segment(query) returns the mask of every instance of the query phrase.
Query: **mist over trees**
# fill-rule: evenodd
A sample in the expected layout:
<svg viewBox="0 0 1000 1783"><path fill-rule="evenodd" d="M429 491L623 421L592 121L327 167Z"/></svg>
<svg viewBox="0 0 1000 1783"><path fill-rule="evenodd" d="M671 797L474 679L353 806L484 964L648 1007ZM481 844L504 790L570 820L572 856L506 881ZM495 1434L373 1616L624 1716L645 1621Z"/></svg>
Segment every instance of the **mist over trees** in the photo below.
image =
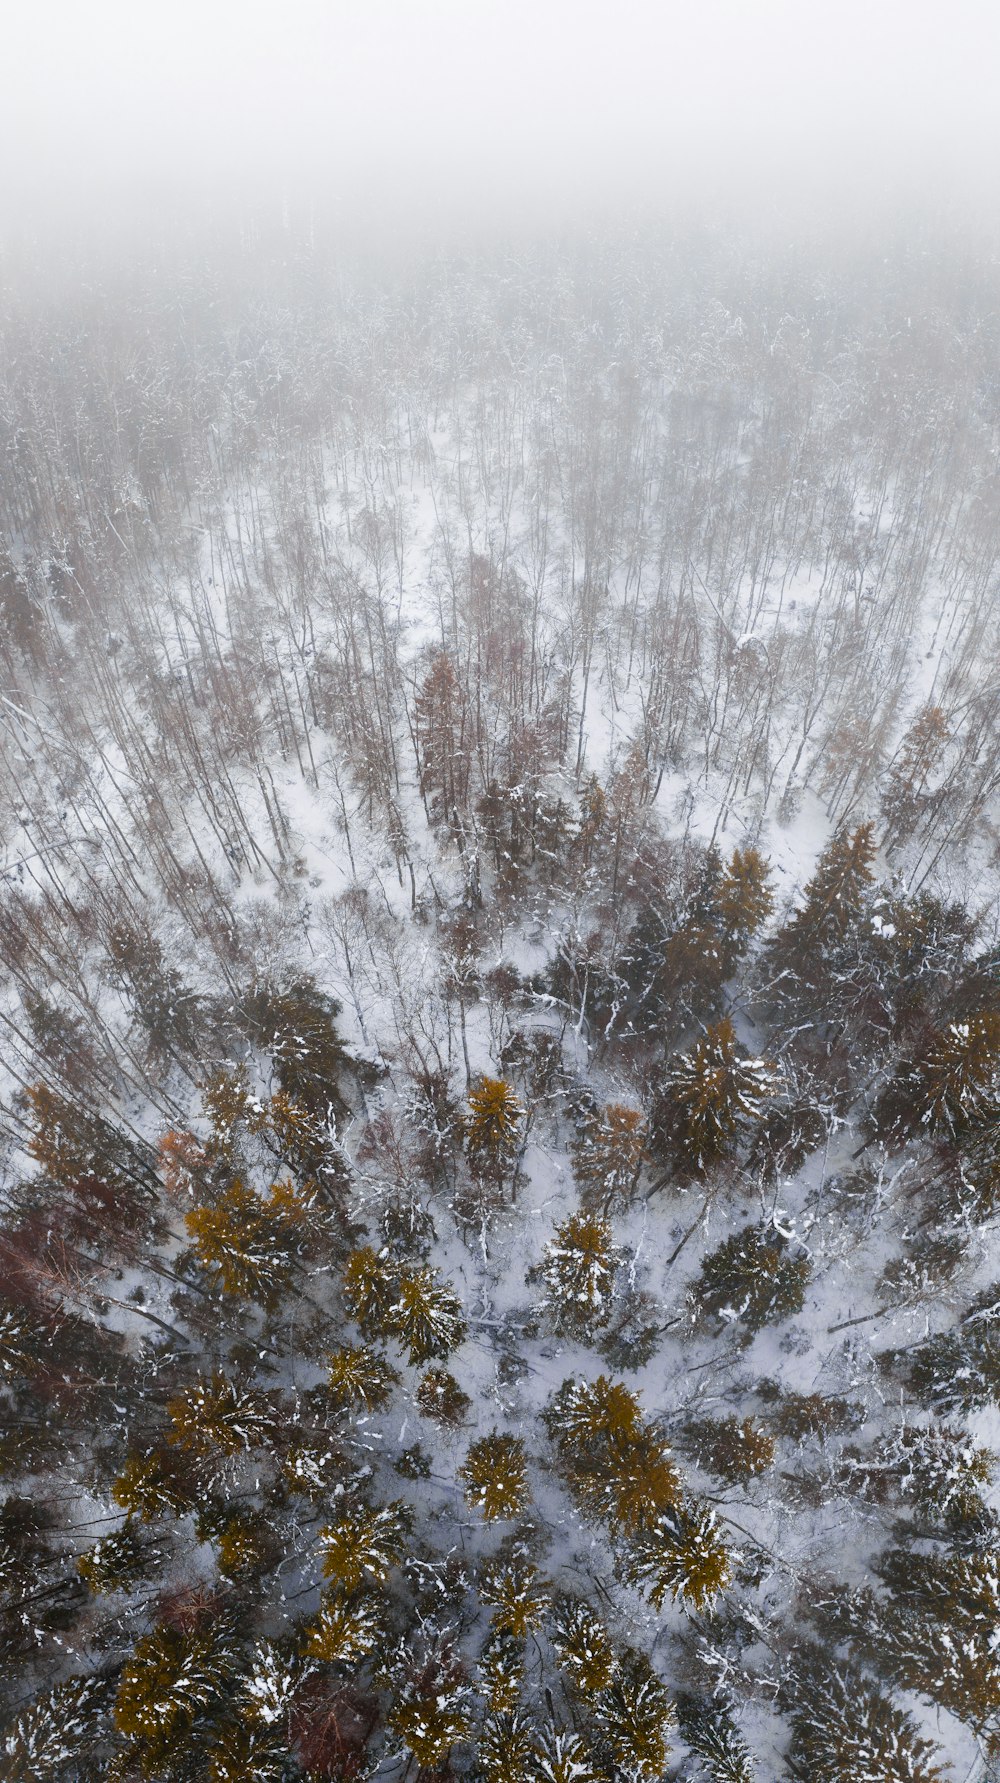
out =
<svg viewBox="0 0 1000 1783"><path fill-rule="evenodd" d="M1000 679L997 267L916 233L869 255L652 226L382 256L353 250L326 224L288 222L62 271L10 260L0 295L0 1141L0 1775L13 1781L358 1778L566 1783L791 1777L862 1783L994 1775L1000 1739L996 1654L1000 995L997 912Z"/></svg>

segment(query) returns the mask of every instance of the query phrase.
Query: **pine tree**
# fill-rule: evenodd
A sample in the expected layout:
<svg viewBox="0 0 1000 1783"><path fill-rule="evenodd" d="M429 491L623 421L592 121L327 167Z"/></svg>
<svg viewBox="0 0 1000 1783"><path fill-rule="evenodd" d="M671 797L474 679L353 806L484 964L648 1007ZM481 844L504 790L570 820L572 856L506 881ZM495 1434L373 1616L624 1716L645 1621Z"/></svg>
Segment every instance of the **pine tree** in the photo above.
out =
<svg viewBox="0 0 1000 1783"><path fill-rule="evenodd" d="M880 1129L904 1135L922 1129L935 1137L958 1138L1000 1120L1000 1011L981 1010L935 1034L919 1058L903 1068L878 1104L877 1119Z"/></svg>
<svg viewBox="0 0 1000 1783"><path fill-rule="evenodd" d="M465 1486L466 1500L488 1520L507 1519L518 1516L527 1504L530 1495L527 1476L525 1445L522 1438L495 1432L471 1445L464 1465L459 1471Z"/></svg>
<svg viewBox="0 0 1000 1783"><path fill-rule="evenodd" d="M280 1725L285 1719L296 1693L301 1685L303 1674L301 1663L274 1641L260 1640L254 1647L249 1664L240 1683L239 1700L244 1718L268 1726Z"/></svg>
<svg viewBox="0 0 1000 1783"><path fill-rule="evenodd" d="M518 1707L524 1674L524 1642L494 1623L490 1628L479 1659L479 1688L486 1698L489 1715L502 1715Z"/></svg>
<svg viewBox="0 0 1000 1783"><path fill-rule="evenodd" d="M557 1332L570 1332L582 1338L609 1323L617 1259L611 1240L611 1229L607 1220L591 1214L577 1213L569 1216L557 1228L553 1239L546 1245L539 1271L544 1287L541 1309Z"/></svg>
<svg viewBox="0 0 1000 1783"><path fill-rule="evenodd" d="M377 1507L355 1503L345 1510L336 1522L323 1528L320 1537L324 1549L323 1572L342 1593L349 1594L358 1590L364 1582L384 1584L390 1570L401 1558L412 1521L408 1508L400 1501Z"/></svg>
<svg viewBox="0 0 1000 1783"><path fill-rule="evenodd" d="M641 1525L621 1551L621 1572L626 1581L645 1592L657 1610L668 1596L699 1610L709 1607L732 1580L733 1560L719 1529L715 1514L706 1506L691 1502L662 1511L653 1525Z"/></svg>
<svg viewBox="0 0 1000 1783"><path fill-rule="evenodd" d="M772 1226L748 1226L732 1235L702 1261L701 1272L690 1288L691 1300L701 1316L711 1315L728 1322L740 1321L748 1333L755 1333L767 1322L779 1322L801 1311L811 1271L807 1257L791 1255L788 1239Z"/></svg>
<svg viewBox="0 0 1000 1783"><path fill-rule="evenodd" d="M182 1516L192 1509L197 1499L198 1487L185 1456L169 1449L153 1448L143 1455L130 1454L124 1467L112 1483L112 1497L129 1515L150 1522L169 1515Z"/></svg>
<svg viewBox="0 0 1000 1783"><path fill-rule="evenodd" d="M668 1733L675 1720L674 1710L663 1685L644 1654L630 1648L621 1655L610 1683L597 1701L594 1717L603 1743L609 1753L617 1775L631 1783L655 1783L662 1777L668 1754Z"/></svg>
<svg viewBox="0 0 1000 1783"><path fill-rule="evenodd" d="M516 1156L524 1111L511 1086L505 1080L484 1077L468 1097L468 1113L466 1121L467 1149L470 1160L477 1168L501 1173L510 1167Z"/></svg>
<svg viewBox="0 0 1000 1783"><path fill-rule="evenodd" d="M468 1738L472 1728L471 1695L461 1666L450 1647L431 1655L422 1665L413 1668L389 1714L389 1726L411 1752L421 1768L432 1771L445 1764L453 1747Z"/></svg>
<svg viewBox="0 0 1000 1783"><path fill-rule="evenodd" d="M669 1452L655 1428L643 1422L637 1398L622 1385L600 1375L593 1383L571 1379L562 1384L544 1418L557 1443L569 1484L587 1511L625 1534L655 1526L660 1515L678 1502L681 1482Z"/></svg>
<svg viewBox="0 0 1000 1783"><path fill-rule="evenodd" d="M134 1523L129 1519L122 1528L99 1540L77 1559L77 1572L94 1594L105 1594L126 1589L143 1579L162 1557L155 1546L141 1537Z"/></svg>
<svg viewBox="0 0 1000 1783"><path fill-rule="evenodd" d="M731 1416L721 1420L706 1419L689 1421L683 1430L687 1448L699 1464L729 1483L749 1480L765 1472L773 1463L775 1451L775 1439L751 1419Z"/></svg>
<svg viewBox="0 0 1000 1783"><path fill-rule="evenodd" d="M750 1752L738 1730L730 1708L724 1699L682 1695L677 1701L679 1731L692 1752L704 1761L712 1783L755 1783L756 1771Z"/></svg>
<svg viewBox="0 0 1000 1783"><path fill-rule="evenodd" d="M987 1547L964 1552L923 1554L910 1549L889 1550L877 1567L891 1594L891 1602L877 1614L871 1644L876 1663L903 1688L917 1692L943 1707L977 1731L997 1730L1000 1720L1000 1659L995 1634L1000 1620L1000 1551Z"/></svg>
<svg viewBox="0 0 1000 1783"><path fill-rule="evenodd" d="M464 1341L466 1329L461 1303L450 1289L438 1281L434 1272L426 1267L412 1271L400 1271L397 1276L395 1296L385 1315L385 1330L410 1350L408 1358L411 1365L420 1365L434 1358L445 1359Z"/></svg>
<svg viewBox="0 0 1000 1783"><path fill-rule="evenodd" d="M815 1783L943 1783L945 1773L934 1761L934 1747L918 1735L913 1717L897 1708L854 1666L830 1663L817 1654L800 1687L793 1715L794 1734L789 1760L794 1775Z"/></svg>
<svg viewBox="0 0 1000 1783"><path fill-rule="evenodd" d="M466 738L467 715L465 694L451 658L441 649L433 657L415 701L415 725L420 763L420 787L432 819L456 828L467 805L469 781L469 756Z"/></svg>
<svg viewBox="0 0 1000 1783"><path fill-rule="evenodd" d="M391 1261L387 1249L377 1253L371 1246L365 1245L353 1251L347 1259L343 1273L343 1291L347 1309L364 1336L370 1339L386 1334L389 1328L389 1313L397 1294L398 1272Z"/></svg>
<svg viewBox="0 0 1000 1783"><path fill-rule="evenodd" d="M774 905L774 897L769 885L770 867L756 848L735 848L729 864L721 875L711 897L711 917L720 934L721 969L725 978L731 978L754 937L770 915Z"/></svg>
<svg viewBox="0 0 1000 1783"><path fill-rule="evenodd" d="M522 1551L515 1547L511 1553L499 1555L485 1565L480 1581L480 1594L484 1602L493 1608L495 1628L519 1641L540 1625L549 1600L545 1582L537 1565Z"/></svg>
<svg viewBox="0 0 1000 1783"><path fill-rule="evenodd" d="M557 1604L552 1629L552 1639L558 1665L583 1701L589 1703L607 1689L614 1675L617 1663L609 1634L602 1620L588 1603L565 1597Z"/></svg>
<svg viewBox="0 0 1000 1783"><path fill-rule="evenodd" d="M87 1775L86 1759L99 1738L113 1686L108 1677L70 1677L33 1697L6 1726L0 1738L5 1783L48 1783L72 1774Z"/></svg>
<svg viewBox="0 0 1000 1783"><path fill-rule="evenodd" d="M523 1709L513 1706L505 1709L491 1709L483 1724L477 1744L477 1759L486 1783L535 1783L537 1755L537 1734L529 1717Z"/></svg>
<svg viewBox="0 0 1000 1783"><path fill-rule="evenodd" d="M939 706L927 705L919 712L907 731L887 776L882 803L882 813L886 828L884 847L888 849L911 836L929 800L927 782L940 761L951 735L944 712Z"/></svg>
<svg viewBox="0 0 1000 1783"><path fill-rule="evenodd" d="M669 1070L654 1115L654 1132L657 1142L668 1150L679 1168L702 1173L713 1161L733 1148L742 1134L759 1122L774 1085L774 1068L766 1061L741 1056L731 1020L724 1018L706 1031L691 1052L677 1056Z"/></svg>
<svg viewBox="0 0 1000 1783"><path fill-rule="evenodd" d="M115 1699L114 1718L119 1732L132 1742L143 1776L155 1779L168 1759L173 1760L186 1748L198 1719L211 1706L228 1700L239 1665L238 1652L231 1628L225 1622L207 1630L187 1633L163 1624L137 1641L122 1670Z"/></svg>
<svg viewBox="0 0 1000 1783"><path fill-rule="evenodd" d="M258 1300L263 1306L273 1306L291 1278L296 1260L302 1252L312 1213L308 1200L285 1183L273 1184L265 1201L236 1178L213 1205L197 1207L185 1215L185 1227L194 1241L194 1253L213 1285L224 1294Z"/></svg>
<svg viewBox="0 0 1000 1783"><path fill-rule="evenodd" d="M363 1345L353 1346L348 1345L330 1353L327 1359L329 1391L336 1405L346 1407L358 1407L368 1412L383 1410L388 1403L399 1377L380 1352Z"/></svg>
<svg viewBox="0 0 1000 1783"><path fill-rule="evenodd" d="M646 1154L644 1121L641 1112L612 1102L599 1114L595 1112L586 1119L573 1150L573 1168L585 1207L595 1207L606 1220L615 1204L628 1205L635 1193Z"/></svg>
<svg viewBox="0 0 1000 1783"><path fill-rule="evenodd" d="M352 1667L375 1650L384 1633L377 1606L371 1598L358 1595L348 1596L338 1588L324 1594L318 1613L307 1625L304 1632L302 1651L307 1658L325 1664Z"/></svg>
<svg viewBox="0 0 1000 1783"><path fill-rule="evenodd" d="M274 1428L273 1413L259 1392L237 1386L217 1370L210 1378L200 1378L169 1401L167 1409L171 1422L170 1442L196 1454L206 1454L215 1449L228 1456L249 1450L267 1440Z"/></svg>
<svg viewBox="0 0 1000 1783"><path fill-rule="evenodd" d="M540 1732L537 1765L538 1783L606 1783L605 1773L595 1760L583 1737L574 1731L546 1724Z"/></svg>
<svg viewBox="0 0 1000 1783"><path fill-rule="evenodd" d="M775 1007L807 1010L812 1014L842 947L863 916L874 880L872 866L876 853L872 823L864 823L853 832L839 829L821 856L812 879L806 884L803 906L774 936L764 950L762 969L767 982L764 995Z"/></svg>
<svg viewBox="0 0 1000 1783"><path fill-rule="evenodd" d="M453 1375L445 1369L435 1368L425 1371L418 1384L415 1397L420 1411L426 1416L447 1427L458 1427L464 1422L472 1402Z"/></svg>

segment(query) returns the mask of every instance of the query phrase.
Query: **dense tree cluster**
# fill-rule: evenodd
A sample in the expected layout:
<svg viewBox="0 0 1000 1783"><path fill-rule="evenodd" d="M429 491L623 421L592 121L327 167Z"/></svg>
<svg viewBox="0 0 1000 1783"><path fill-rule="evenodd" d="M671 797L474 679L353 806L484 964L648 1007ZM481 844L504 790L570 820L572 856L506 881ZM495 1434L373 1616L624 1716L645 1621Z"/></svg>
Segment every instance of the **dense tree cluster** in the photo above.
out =
<svg viewBox="0 0 1000 1783"><path fill-rule="evenodd" d="M319 235L90 279L38 311L13 276L0 299L0 657L0 1031L0 1774L14 1783L336 1783L417 1776L421 1783L661 1783L665 1776L927 1783L1000 1754L999 1549L990 1420L1000 1405L1000 1288L990 1250L1000 1198L1000 961L996 941L996 269L776 264L702 240L681 257L656 234L518 256L357 267Z"/></svg>

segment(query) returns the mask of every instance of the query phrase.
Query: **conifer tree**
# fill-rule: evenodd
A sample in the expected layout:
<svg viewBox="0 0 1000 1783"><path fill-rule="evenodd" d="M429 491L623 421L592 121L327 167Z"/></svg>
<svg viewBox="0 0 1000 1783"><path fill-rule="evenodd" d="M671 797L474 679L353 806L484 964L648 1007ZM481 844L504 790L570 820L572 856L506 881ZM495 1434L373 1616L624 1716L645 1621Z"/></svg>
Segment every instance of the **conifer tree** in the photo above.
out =
<svg viewBox="0 0 1000 1783"><path fill-rule="evenodd" d="M667 1149L679 1168L700 1173L737 1143L740 1136L759 1122L775 1082L773 1068L764 1060L742 1056L731 1021L727 1017L710 1027L689 1053L677 1055L668 1071L654 1116L654 1130L658 1142Z"/></svg>
<svg viewBox="0 0 1000 1783"><path fill-rule="evenodd" d="M701 1315L711 1315L728 1322L740 1321L749 1334L756 1332L766 1323L783 1321L801 1310L811 1270L807 1257L792 1254L788 1239L774 1227L748 1226L724 1240L719 1247L704 1258L699 1275L689 1289L692 1301Z"/></svg>
<svg viewBox="0 0 1000 1783"><path fill-rule="evenodd" d="M471 1445L460 1475L465 1484L466 1499L489 1521L517 1517L527 1504L529 1497L524 1439L495 1431Z"/></svg>
<svg viewBox="0 0 1000 1783"><path fill-rule="evenodd" d="M349 1255L343 1271L343 1291L347 1309L364 1336L370 1339L387 1333L389 1326L389 1313L396 1297L398 1282L398 1272L392 1263L387 1248L377 1253L370 1245L362 1245Z"/></svg>
<svg viewBox="0 0 1000 1783"><path fill-rule="evenodd" d="M627 1205L635 1194L646 1153L644 1121L640 1111L610 1102L601 1114L595 1113L586 1118L573 1150L573 1168L585 1207L594 1207L605 1220L616 1204Z"/></svg>
<svg viewBox="0 0 1000 1783"><path fill-rule="evenodd" d="M330 1396L338 1406L355 1406L369 1412L385 1409L399 1376L380 1352L367 1347L346 1345L332 1352L327 1359Z"/></svg>
<svg viewBox="0 0 1000 1783"><path fill-rule="evenodd" d="M100 1739L106 1710L114 1687L110 1677L97 1675L69 1677L33 1697L6 1726L0 1736L4 1778L10 1783L49 1783L73 1774L87 1775L87 1759Z"/></svg>
<svg viewBox="0 0 1000 1783"><path fill-rule="evenodd" d="M287 1185L274 1184L266 1201L237 1179L224 1191L214 1205L195 1208L185 1215L186 1229L194 1241L195 1256L213 1284L224 1294L255 1299L271 1307L289 1282L309 1218L309 1205Z"/></svg>
<svg viewBox="0 0 1000 1783"><path fill-rule="evenodd" d="M336 1522L323 1527L320 1536L324 1551L323 1572L343 1594L354 1593L366 1581L382 1585L390 1570L401 1558L412 1520L406 1506L399 1501L378 1507L355 1503L346 1508Z"/></svg>
<svg viewBox="0 0 1000 1783"><path fill-rule="evenodd" d="M620 1657L610 1682L595 1704L595 1721L617 1775L631 1783L657 1783L663 1775L668 1753L668 1733L675 1720L674 1710L664 1687L644 1654L629 1647Z"/></svg>
<svg viewBox="0 0 1000 1783"><path fill-rule="evenodd" d="M731 977L753 938L766 921L774 906L774 897L769 885L770 871L768 863L755 847L749 846L744 849L735 848L730 861L718 880L711 897L711 914L720 936L721 971L726 979Z"/></svg>
<svg viewBox="0 0 1000 1783"><path fill-rule="evenodd" d="M549 1600L545 1582L538 1567L516 1543L510 1552L497 1554L484 1568L480 1581L480 1596L494 1611L494 1628L519 1641L540 1625Z"/></svg>
<svg viewBox="0 0 1000 1783"><path fill-rule="evenodd" d="M144 1778L156 1779L168 1760L175 1761L188 1745L198 1722L208 1708L228 1700L239 1665L238 1649L231 1626L224 1622L212 1628L187 1633L163 1624L137 1641L122 1670L115 1699L114 1718L119 1732L128 1740Z"/></svg>
<svg viewBox="0 0 1000 1783"><path fill-rule="evenodd" d="M383 1630L376 1603L369 1597L356 1594L348 1596L338 1588L325 1593L316 1616L307 1624L303 1638L303 1652L307 1659L318 1661L325 1665L354 1666L374 1650L382 1636Z"/></svg>
<svg viewBox="0 0 1000 1783"><path fill-rule="evenodd" d="M653 1525L641 1524L622 1549L620 1561L623 1578L646 1594L657 1609L668 1596L700 1610L711 1605L732 1580L733 1559L720 1531L716 1517L710 1508L692 1501L661 1512Z"/></svg>
<svg viewBox="0 0 1000 1783"><path fill-rule="evenodd" d="M415 1397L418 1407L423 1414L446 1426L454 1427L463 1424L472 1403L470 1397L463 1391L455 1377L443 1368L431 1368L423 1374L418 1384Z"/></svg>
<svg viewBox="0 0 1000 1783"><path fill-rule="evenodd" d="M537 1766L538 1783L605 1783L605 1773L580 1733L546 1723L540 1731Z"/></svg>
<svg viewBox="0 0 1000 1783"><path fill-rule="evenodd" d="M817 1654L797 1693L793 1718L794 1736L789 1757L794 1775L815 1783L943 1783L946 1774L934 1760L934 1747L919 1736L912 1716L896 1708L856 1667L822 1660Z"/></svg>
<svg viewBox="0 0 1000 1783"><path fill-rule="evenodd" d="M955 1139L1000 1121L1000 1012L986 1008L935 1033L917 1060L905 1065L879 1101L877 1118L880 1128L902 1135L923 1129L932 1136Z"/></svg>
<svg viewBox="0 0 1000 1783"><path fill-rule="evenodd" d="M704 1762L712 1783L755 1783L757 1773L749 1750L736 1725L730 1708L724 1698L683 1695L676 1700L679 1730L688 1747Z"/></svg>
<svg viewBox="0 0 1000 1783"><path fill-rule="evenodd" d="M817 998L827 984L842 947L865 913L874 879L872 868L876 853L872 823L863 823L853 831L839 830L821 855L812 879L806 884L803 905L773 937L763 952L762 971L766 981L765 998L777 1007L815 1011Z"/></svg>
<svg viewBox="0 0 1000 1783"><path fill-rule="evenodd" d="M541 1309L557 1332L569 1332L582 1337L607 1325L610 1317L617 1258L611 1239L611 1229L608 1220L592 1214L574 1213L558 1226L553 1239L546 1245L539 1271L544 1287Z"/></svg>
<svg viewBox="0 0 1000 1783"><path fill-rule="evenodd" d="M883 1556L878 1569L891 1593L891 1602L876 1615L869 1642L875 1663L902 1687L929 1698L979 1732L996 1731L1000 1725L1000 1665L995 1632L1000 1620L1000 1552L989 1546L963 1552L919 1553L910 1549L893 1549Z"/></svg>
<svg viewBox="0 0 1000 1783"><path fill-rule="evenodd" d="M469 1095L466 1123L467 1149L470 1160L477 1168L502 1174L513 1162L516 1156L524 1111L511 1086L505 1080L483 1077L478 1085Z"/></svg>
<svg viewBox="0 0 1000 1783"><path fill-rule="evenodd" d="M614 1675L617 1663L609 1634L602 1620L588 1603L565 1597L557 1604L553 1620L552 1639L558 1664L574 1689L584 1702L591 1702L607 1689Z"/></svg>
<svg viewBox="0 0 1000 1783"><path fill-rule="evenodd" d="M486 1783L535 1783L537 1756L537 1734L528 1715L522 1708L512 1706L504 1709L491 1709L484 1721L477 1743L477 1759Z"/></svg>
<svg viewBox="0 0 1000 1783"><path fill-rule="evenodd" d="M207 1454L214 1449L230 1456L265 1442L274 1429L273 1412L257 1391L238 1387L217 1369L210 1378L201 1377L169 1401L167 1408L171 1423L169 1441L196 1454Z"/></svg>
<svg viewBox="0 0 1000 1783"><path fill-rule="evenodd" d="M500 1715L510 1711L518 1706L524 1677L524 1640L515 1638L506 1628L499 1627L494 1623L490 1628L481 1653L478 1666L480 1689L486 1699L489 1715Z"/></svg>
<svg viewBox="0 0 1000 1783"><path fill-rule="evenodd" d="M466 1327L460 1302L450 1289L439 1281L432 1269L422 1268L411 1271L400 1271L396 1277L395 1296L385 1315L385 1330L408 1348L410 1365L419 1365L434 1358L445 1359L464 1341Z"/></svg>
<svg viewBox="0 0 1000 1783"><path fill-rule="evenodd" d="M472 1730L471 1692L465 1680L463 1670L452 1649L446 1644L422 1664L410 1670L389 1715L389 1724L423 1769L433 1771L445 1764L453 1747L467 1738Z"/></svg>
<svg viewBox="0 0 1000 1783"><path fill-rule="evenodd" d="M934 705L927 705L918 713L904 736L887 776L882 801L882 813L886 828L884 845L888 849L911 836L928 801L927 783L941 759L950 737L949 727L943 709Z"/></svg>

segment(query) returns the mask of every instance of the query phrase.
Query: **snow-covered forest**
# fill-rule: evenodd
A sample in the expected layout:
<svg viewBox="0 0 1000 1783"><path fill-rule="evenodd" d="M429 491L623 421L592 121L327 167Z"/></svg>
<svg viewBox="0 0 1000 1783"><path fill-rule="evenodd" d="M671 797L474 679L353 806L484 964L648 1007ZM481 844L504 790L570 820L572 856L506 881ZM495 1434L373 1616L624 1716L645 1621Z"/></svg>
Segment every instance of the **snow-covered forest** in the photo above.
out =
<svg viewBox="0 0 1000 1783"><path fill-rule="evenodd" d="M648 226L437 252L352 253L326 229L288 221L46 281L22 265L0 292L0 1201L0 1776L13 1782L663 1783L923 1783L1000 1776L1000 745L1000 313L996 259L914 233L873 251L776 246L726 231Z"/></svg>

